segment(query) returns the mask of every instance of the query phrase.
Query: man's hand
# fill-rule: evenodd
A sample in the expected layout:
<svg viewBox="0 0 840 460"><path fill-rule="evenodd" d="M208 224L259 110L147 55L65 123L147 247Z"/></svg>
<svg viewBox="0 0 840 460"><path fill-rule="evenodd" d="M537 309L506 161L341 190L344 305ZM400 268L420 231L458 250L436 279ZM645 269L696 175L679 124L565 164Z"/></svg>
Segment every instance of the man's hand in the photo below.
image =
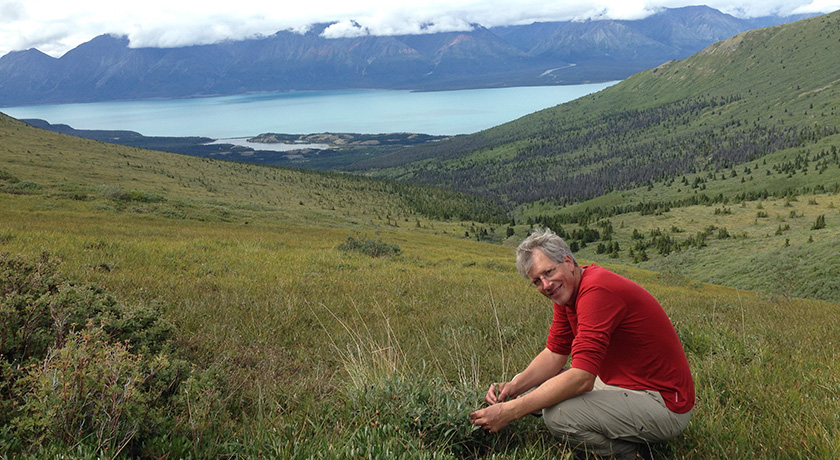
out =
<svg viewBox="0 0 840 460"><path fill-rule="evenodd" d="M494 404L488 407L474 412L470 414L470 422L474 425L479 426L493 433L500 431L517 418L510 409L509 404L500 403Z"/></svg>
<svg viewBox="0 0 840 460"><path fill-rule="evenodd" d="M487 403L492 405L501 402L505 402L512 396L513 386L509 384L512 382L503 382L501 383L493 383L490 387L486 395L485 399Z"/></svg>

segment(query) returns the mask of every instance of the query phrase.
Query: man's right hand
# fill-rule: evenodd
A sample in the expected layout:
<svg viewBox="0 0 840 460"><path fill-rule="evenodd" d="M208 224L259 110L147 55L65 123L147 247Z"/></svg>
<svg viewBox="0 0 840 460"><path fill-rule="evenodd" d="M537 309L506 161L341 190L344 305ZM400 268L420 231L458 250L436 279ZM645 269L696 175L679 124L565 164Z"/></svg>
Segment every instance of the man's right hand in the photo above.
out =
<svg viewBox="0 0 840 460"><path fill-rule="evenodd" d="M510 385L511 382L503 382L501 383L493 383L490 387L485 398L486 402L492 405L498 403L507 401L511 396L513 389L513 385Z"/></svg>

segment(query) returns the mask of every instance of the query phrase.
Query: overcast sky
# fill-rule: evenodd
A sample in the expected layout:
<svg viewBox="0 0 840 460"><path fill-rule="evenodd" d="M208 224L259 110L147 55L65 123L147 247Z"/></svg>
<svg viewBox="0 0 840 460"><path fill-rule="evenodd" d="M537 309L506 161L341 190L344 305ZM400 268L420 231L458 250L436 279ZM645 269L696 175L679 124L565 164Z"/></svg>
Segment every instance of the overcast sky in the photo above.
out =
<svg viewBox="0 0 840 460"><path fill-rule="evenodd" d="M691 5L699 2L671 0L312 0L152 0L136 1L114 0L0 0L0 57L11 51L35 48L56 57L98 35L109 33L128 36L132 47L168 47L211 43L227 39L240 39L290 29L302 31L312 23L339 21L326 32L334 36L369 33L379 35L460 30L468 30L472 22L488 27L545 21L596 19L639 19L665 7L671 8ZM748 17L820 12L825 13L840 9L840 0L708 0L705 4L738 17Z"/></svg>

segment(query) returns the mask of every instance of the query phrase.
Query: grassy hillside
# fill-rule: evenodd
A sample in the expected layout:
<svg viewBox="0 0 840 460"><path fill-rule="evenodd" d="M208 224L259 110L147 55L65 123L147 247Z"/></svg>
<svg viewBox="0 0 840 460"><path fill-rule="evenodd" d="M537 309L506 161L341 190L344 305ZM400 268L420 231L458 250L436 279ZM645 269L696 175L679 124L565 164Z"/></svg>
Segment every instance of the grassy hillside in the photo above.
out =
<svg viewBox="0 0 840 460"><path fill-rule="evenodd" d="M638 74L600 92L467 137L399 152L366 165L369 174L444 186L494 197L506 203L523 204L544 200L561 205L598 197L608 192L679 179L682 175L716 173L757 160L778 151L812 150L818 142L840 145L840 81L837 74L838 58L836 50L840 40L840 11L790 24L747 32L713 45L688 59L671 62ZM740 184L720 190L730 198L742 191ZM824 182L837 183L836 173Z"/></svg>
<svg viewBox="0 0 840 460"><path fill-rule="evenodd" d="M0 118L0 241L4 290L23 284L54 286L41 296L4 293L0 311L0 334L12 334L16 308L38 304L48 319L39 331L71 329L64 341L49 341L57 351L21 369L5 350L0 365L0 458L98 458L129 454L135 457L224 458L572 458L535 419L522 420L500 435L488 435L470 428L466 414L480 406L487 383L511 376L542 348L551 308L513 269L511 248L462 238L479 222L425 217L422 209L477 209L446 193L425 208L411 199L428 193L373 180L214 161L107 145L36 130L7 118ZM836 304L739 291L701 283L669 273L662 274L609 264L649 288L663 303L683 341L695 375L699 401L690 429L678 440L655 448L656 458L837 458L840 433L836 340L840 335ZM145 334L101 346L116 323L149 334L150 311L173 325L171 351L155 356L144 379L170 383L154 399L137 398L126 380L146 368L138 347ZM59 307L99 297L72 289L87 282L146 313L127 308L99 317L103 327L72 325ZM94 412L90 395L132 398ZM47 251L67 280L53 283L40 252ZM396 250L387 257L373 257L364 244ZM31 275L20 271L27 263L6 261L8 256L34 260ZM109 421L123 437L103 436ZM18 399L28 384L34 388L27 399ZM10 376L22 375L16 386L8 386ZM365 243L356 251L350 241Z"/></svg>
<svg viewBox="0 0 840 460"><path fill-rule="evenodd" d="M7 192L24 194L43 186L51 188L50 194L57 194L83 202L104 197L116 198L111 203L121 203L120 208L131 207L137 212L145 212L173 217L244 221L265 214L277 219L304 219L332 225L354 223L362 225L378 221L391 222L392 226L404 225L409 220L412 225L427 218L447 219L451 217L491 222L504 218L500 208L488 201L440 189L388 182L338 174L323 174L280 168L262 168L240 163L215 161L96 142L91 140L45 132L0 114L0 129L3 166L2 186ZM247 209L252 203L259 209ZM199 197L203 199L200 203L193 201Z"/></svg>

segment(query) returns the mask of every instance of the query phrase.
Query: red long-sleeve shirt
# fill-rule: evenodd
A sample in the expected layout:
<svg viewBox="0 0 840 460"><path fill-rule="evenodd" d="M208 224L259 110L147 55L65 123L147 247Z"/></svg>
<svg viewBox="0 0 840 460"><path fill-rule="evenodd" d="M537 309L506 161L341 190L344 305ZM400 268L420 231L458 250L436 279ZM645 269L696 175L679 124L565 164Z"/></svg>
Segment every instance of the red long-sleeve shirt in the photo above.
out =
<svg viewBox="0 0 840 460"><path fill-rule="evenodd" d="M685 354L675 330L663 308L649 292L634 282L602 267L591 265L584 269L574 306L554 305L554 316L547 340L547 348L555 353L572 356L571 367L585 370L600 377L604 383L634 390L654 390L661 394L667 407L674 413L685 413L693 408L695 401L694 384Z"/></svg>

